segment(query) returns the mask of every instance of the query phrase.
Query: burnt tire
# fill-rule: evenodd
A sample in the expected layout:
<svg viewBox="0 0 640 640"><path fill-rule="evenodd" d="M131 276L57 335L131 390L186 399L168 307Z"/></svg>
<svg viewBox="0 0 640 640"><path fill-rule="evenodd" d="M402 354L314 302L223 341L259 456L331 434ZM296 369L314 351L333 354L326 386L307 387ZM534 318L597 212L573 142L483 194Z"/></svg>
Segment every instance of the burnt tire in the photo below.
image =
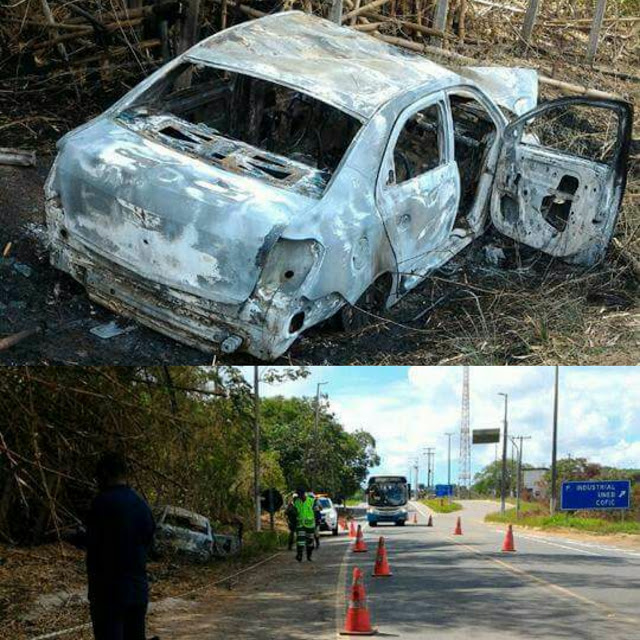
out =
<svg viewBox="0 0 640 640"><path fill-rule="evenodd" d="M386 273L369 286L354 305L348 303L342 307L334 317L335 321L335 328L346 333L355 333L378 321L379 317L383 315L385 308L385 304L391 288L391 276Z"/></svg>

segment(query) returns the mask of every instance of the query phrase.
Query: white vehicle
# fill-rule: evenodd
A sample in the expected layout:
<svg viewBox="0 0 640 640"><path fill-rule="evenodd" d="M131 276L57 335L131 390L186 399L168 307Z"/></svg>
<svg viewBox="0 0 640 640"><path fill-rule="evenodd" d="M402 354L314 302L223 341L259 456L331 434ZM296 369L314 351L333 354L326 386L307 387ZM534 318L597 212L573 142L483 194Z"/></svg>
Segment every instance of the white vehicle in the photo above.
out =
<svg viewBox="0 0 640 640"><path fill-rule="evenodd" d="M320 523L319 527L320 531L331 531L332 535L338 535L339 531L338 514L336 509L333 504L332 500L326 496L318 496L317 501L320 508Z"/></svg>
<svg viewBox="0 0 640 640"><path fill-rule="evenodd" d="M266 361L280 357L304 331L333 316L345 330L357 329L396 302L493 225L505 236L575 264L594 265L603 257L613 234L625 186L632 120L632 106L618 101L582 97L558 99L536 107L538 78L535 70L499 67L468 67L454 71L354 30L299 12L286 12L236 25L195 45L150 76L100 116L64 136L46 186L46 207L52 264L83 284L92 300L203 351L247 352ZM576 148L576 136L559 135L557 125L571 121L583 124L587 146Z"/></svg>
<svg viewBox="0 0 640 640"><path fill-rule="evenodd" d="M367 514L367 520L370 526L376 526L380 522L390 522L398 526L404 526L408 517L407 505L409 498L409 491L406 476L371 476L368 483L367 496L368 507Z"/></svg>

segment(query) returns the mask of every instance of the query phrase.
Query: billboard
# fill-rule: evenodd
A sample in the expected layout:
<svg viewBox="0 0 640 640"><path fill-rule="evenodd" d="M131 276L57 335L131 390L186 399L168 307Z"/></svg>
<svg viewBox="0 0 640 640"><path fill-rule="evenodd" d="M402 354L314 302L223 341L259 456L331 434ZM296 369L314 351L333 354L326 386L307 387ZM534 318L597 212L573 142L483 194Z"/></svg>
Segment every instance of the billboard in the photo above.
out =
<svg viewBox="0 0 640 640"><path fill-rule="evenodd" d="M472 433L472 444L487 444L498 443L500 440L500 428L492 428L490 429L474 429Z"/></svg>

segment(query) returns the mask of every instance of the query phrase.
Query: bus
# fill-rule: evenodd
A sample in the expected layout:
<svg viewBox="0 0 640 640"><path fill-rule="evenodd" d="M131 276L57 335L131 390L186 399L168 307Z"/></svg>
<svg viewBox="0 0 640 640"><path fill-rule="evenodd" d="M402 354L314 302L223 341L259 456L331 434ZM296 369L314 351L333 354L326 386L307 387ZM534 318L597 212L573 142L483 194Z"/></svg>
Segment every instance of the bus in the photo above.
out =
<svg viewBox="0 0 640 640"><path fill-rule="evenodd" d="M370 526L375 526L381 522L391 522L399 526L404 526L408 517L407 505L409 498L409 487L406 476L371 476L368 481L367 494L367 520Z"/></svg>

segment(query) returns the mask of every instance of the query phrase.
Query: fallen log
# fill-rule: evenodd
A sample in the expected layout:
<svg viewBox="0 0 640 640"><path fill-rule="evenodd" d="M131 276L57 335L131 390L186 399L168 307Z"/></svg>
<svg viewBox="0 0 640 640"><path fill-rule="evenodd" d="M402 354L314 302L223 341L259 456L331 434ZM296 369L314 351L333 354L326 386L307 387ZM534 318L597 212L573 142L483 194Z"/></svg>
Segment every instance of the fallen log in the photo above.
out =
<svg viewBox="0 0 640 640"><path fill-rule="evenodd" d="M366 12L380 7L391 1L389 0L373 0L373 1L354 9L347 13L342 15L342 24L348 21L352 18L356 17Z"/></svg>
<svg viewBox="0 0 640 640"><path fill-rule="evenodd" d="M428 53L446 58L462 65L477 65L479 61L455 52L397 37L384 35L374 32L372 36L392 44L421 53ZM623 99L620 95L601 91L584 86L562 81L539 74L538 79L540 84L556 88L566 93L608 99L613 99L618 100Z"/></svg>
<svg viewBox="0 0 640 640"><path fill-rule="evenodd" d="M0 147L0 164L6 165L25 166L35 166L36 162L36 152L12 148L8 148Z"/></svg>
<svg viewBox="0 0 640 640"><path fill-rule="evenodd" d="M437 29L408 21L390 17L373 11L368 11L363 14L380 22L389 22L392 24L427 35L432 35L442 37L449 37L453 39L454 35Z"/></svg>
<svg viewBox="0 0 640 640"><path fill-rule="evenodd" d="M160 16L179 8L180 0L164 0L154 4L138 8L134 8L111 12L105 12L105 20L109 21L114 20L125 20L153 15ZM86 22L85 18L79 17L71 17L65 22L76 24Z"/></svg>
<svg viewBox="0 0 640 640"><path fill-rule="evenodd" d="M0 352L10 348L30 337L44 332L44 326L39 326L34 328L25 330L0 339Z"/></svg>
<svg viewBox="0 0 640 640"><path fill-rule="evenodd" d="M92 28L83 27L83 30L74 31L74 32L62 35L43 41L35 43L32 48L36 51L39 51L55 44L93 36L96 31ZM118 22L114 22L103 25L105 32L111 32L119 30L120 28L137 26L143 22L144 18L136 18L126 21Z"/></svg>
<svg viewBox="0 0 640 640"><path fill-rule="evenodd" d="M362 32L369 32L376 31L379 27L384 26L391 23L389 22L374 22L376 23L361 24L357 24L351 27L355 30Z"/></svg>

